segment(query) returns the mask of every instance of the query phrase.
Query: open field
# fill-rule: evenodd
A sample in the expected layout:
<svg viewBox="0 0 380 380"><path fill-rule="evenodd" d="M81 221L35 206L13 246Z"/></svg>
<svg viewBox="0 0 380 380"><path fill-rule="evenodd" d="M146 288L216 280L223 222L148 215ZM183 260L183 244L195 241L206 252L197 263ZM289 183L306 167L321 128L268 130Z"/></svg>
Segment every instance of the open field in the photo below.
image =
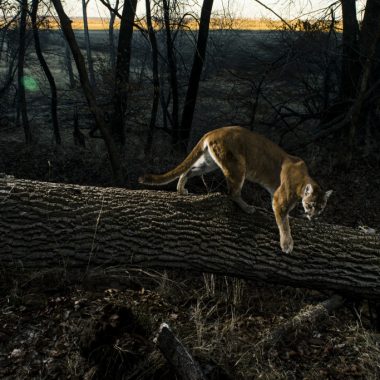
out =
<svg viewBox="0 0 380 380"><path fill-rule="evenodd" d="M281 28L281 22L267 19L238 19L216 18L212 18L210 24L210 28L215 30L224 29L256 30L269 30ZM109 19L105 18L97 18L92 17L88 18L89 30L108 30ZM72 17L73 29L82 30L84 26L82 17ZM185 24L187 28L194 30L198 28L198 24L192 20L190 20ZM59 28L54 19L50 19L50 24L54 29ZM117 19L115 22L115 29L118 29L120 23ZM158 24L154 25L159 28ZM147 25L141 24L145 27Z"/></svg>
<svg viewBox="0 0 380 380"><path fill-rule="evenodd" d="M277 30L284 28L283 22L276 20L263 18L261 19L228 18L218 17L210 19L210 29L214 30ZM88 20L89 29L93 31L98 30L108 30L109 24L109 18L91 17ZM84 26L83 19L80 17L71 17L73 29L79 30L83 30ZM194 30L198 30L198 24L192 17L182 25L187 29ZM302 21L296 19L292 20L287 20L288 25L292 26L293 28L298 29L302 25ZM60 28L54 18L49 20L49 25L54 29ZM342 24L339 20L335 25L337 31L342 30ZM117 30L119 27L120 23L117 18L114 25ZM146 28L146 23L143 21L139 23L142 27ZM160 24L156 23L153 25L157 29L161 28ZM317 20L310 20L311 23L319 21ZM326 29L328 29L328 22L326 22Z"/></svg>

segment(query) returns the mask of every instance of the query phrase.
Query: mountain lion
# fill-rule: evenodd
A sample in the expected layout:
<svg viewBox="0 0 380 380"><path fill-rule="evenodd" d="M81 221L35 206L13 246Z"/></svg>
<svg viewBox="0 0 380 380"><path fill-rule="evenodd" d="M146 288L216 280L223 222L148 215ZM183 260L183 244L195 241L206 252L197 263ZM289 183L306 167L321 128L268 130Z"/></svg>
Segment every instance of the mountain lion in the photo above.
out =
<svg viewBox="0 0 380 380"><path fill-rule="evenodd" d="M177 191L184 196L189 193L184 187L188 179L195 176L200 176L220 168L225 176L229 190L230 197L244 212L253 213L256 209L244 201L241 196L241 190L245 179L257 183L264 187L272 196L272 205L280 236L280 244L283 252L290 253L293 249L293 241L289 224L288 214L295 206L298 200L302 200L302 204L306 215L309 220L321 214L324 209L332 191L323 192L319 186L309 175L306 164L302 159L288 154L278 146L263 136L238 126L232 126L214 130L204 135L184 161L171 171L160 175L148 174L138 179L140 183L150 185L160 185L169 183L178 178Z"/></svg>

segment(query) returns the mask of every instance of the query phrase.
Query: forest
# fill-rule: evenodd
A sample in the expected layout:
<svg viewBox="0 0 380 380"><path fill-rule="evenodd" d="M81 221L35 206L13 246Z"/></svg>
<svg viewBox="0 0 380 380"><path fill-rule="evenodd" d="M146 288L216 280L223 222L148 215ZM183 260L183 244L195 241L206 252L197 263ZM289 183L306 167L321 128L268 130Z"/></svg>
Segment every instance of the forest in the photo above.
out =
<svg viewBox="0 0 380 380"><path fill-rule="evenodd" d="M380 379L380 0L282 1L252 0L258 16L250 16L247 3L205 0L0 0L0 379L246 380L256 379Z"/></svg>

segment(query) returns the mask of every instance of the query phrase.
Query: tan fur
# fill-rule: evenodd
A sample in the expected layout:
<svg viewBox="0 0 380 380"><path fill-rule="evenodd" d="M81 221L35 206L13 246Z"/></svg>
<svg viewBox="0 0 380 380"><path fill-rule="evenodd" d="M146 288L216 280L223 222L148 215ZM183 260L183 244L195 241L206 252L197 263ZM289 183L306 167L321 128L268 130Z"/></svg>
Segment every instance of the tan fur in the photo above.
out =
<svg viewBox="0 0 380 380"><path fill-rule="evenodd" d="M217 129L204 135L184 161L171 171L161 175L146 175L138 179L140 183L152 185L166 184L179 178L177 189L180 194L188 194L185 185L188 178L211 171L218 167L222 170L227 182L230 196L245 212L254 213L254 207L247 204L241 197L241 189L245 180L258 183L271 192L273 209L280 234L280 244L283 251L289 253L293 250L293 241L289 224L288 215L301 198L307 215L310 219L323 211L331 192L323 193L317 184L309 175L306 165L302 159L288 154L278 146L263 136L238 126Z"/></svg>

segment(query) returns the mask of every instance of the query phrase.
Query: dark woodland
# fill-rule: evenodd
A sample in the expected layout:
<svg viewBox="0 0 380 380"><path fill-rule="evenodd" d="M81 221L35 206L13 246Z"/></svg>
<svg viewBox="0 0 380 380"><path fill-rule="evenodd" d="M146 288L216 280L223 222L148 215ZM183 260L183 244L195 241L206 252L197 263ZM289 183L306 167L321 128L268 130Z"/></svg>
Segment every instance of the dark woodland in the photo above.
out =
<svg viewBox="0 0 380 380"><path fill-rule="evenodd" d="M271 2L251 0L271 17L251 19L241 17L230 1L221 6L212 0L186 2L179 0L76 0L78 16L72 16L73 6L68 0L0 0L0 379L122 379L127 380L206 379L380 379L380 0L335 0L290 18L282 15L283 9L302 7L302 1ZM253 214L244 213L231 198L231 181L223 168L187 181L188 196L176 192L176 181L157 187L144 185L140 178L148 173L166 173L184 160L204 134L224 126L239 126L265 136L292 156L301 157L323 191L334 190L320 218L308 220L305 206L299 201L286 222L288 210L276 214L277 194L270 195L261 185L245 181L241 197L256 209ZM285 254L279 234L279 217L293 231L294 251ZM91 16L91 5L98 9L99 17Z"/></svg>

